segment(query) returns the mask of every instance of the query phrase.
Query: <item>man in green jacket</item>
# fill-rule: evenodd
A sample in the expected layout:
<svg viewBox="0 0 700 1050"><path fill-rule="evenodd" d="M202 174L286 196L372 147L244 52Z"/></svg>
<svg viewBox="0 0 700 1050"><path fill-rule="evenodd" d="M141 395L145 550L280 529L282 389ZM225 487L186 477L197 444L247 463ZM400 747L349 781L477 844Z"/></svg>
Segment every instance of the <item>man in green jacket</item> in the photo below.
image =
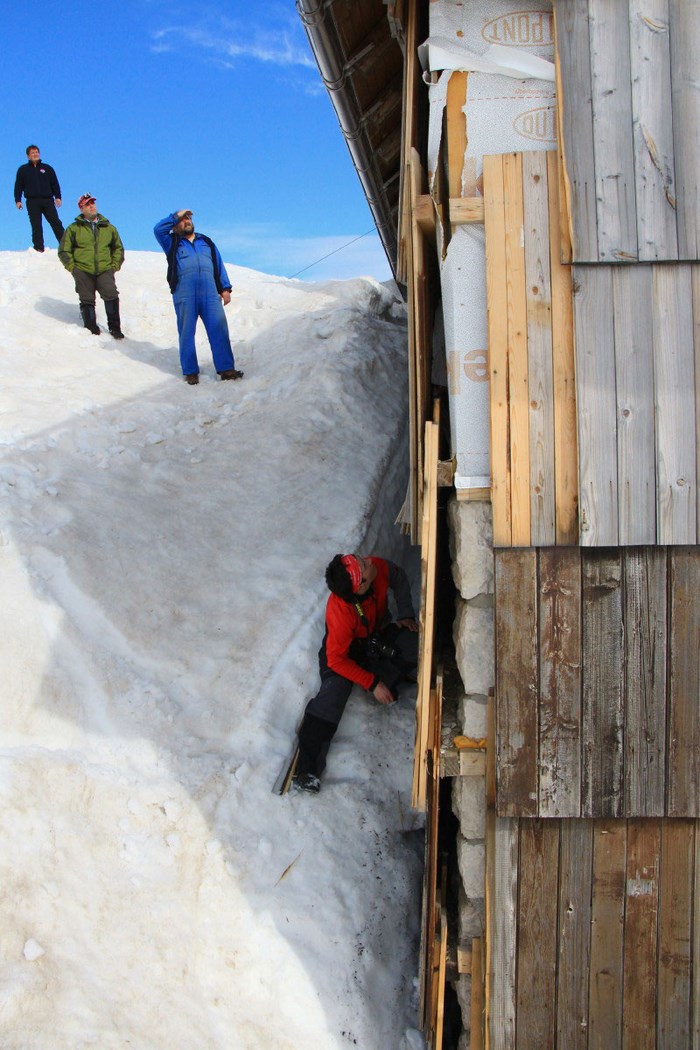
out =
<svg viewBox="0 0 700 1050"><path fill-rule="evenodd" d="M121 328L118 293L114 275L121 268L124 257L124 248L117 230L106 218L97 211L96 198L89 194L83 194L77 202L81 213L65 230L58 249L58 256L65 268L73 275L84 326L96 335L100 334L95 312L96 292L104 299L109 331L116 340L124 338Z"/></svg>

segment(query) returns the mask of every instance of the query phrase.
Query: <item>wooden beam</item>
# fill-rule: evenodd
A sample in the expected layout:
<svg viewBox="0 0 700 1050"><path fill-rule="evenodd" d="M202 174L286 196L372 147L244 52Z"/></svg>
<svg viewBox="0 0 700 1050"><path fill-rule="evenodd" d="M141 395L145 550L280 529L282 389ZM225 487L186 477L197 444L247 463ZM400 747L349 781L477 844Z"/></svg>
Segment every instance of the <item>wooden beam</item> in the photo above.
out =
<svg viewBox="0 0 700 1050"><path fill-rule="evenodd" d="M419 194L413 203L413 212L414 218L423 234L430 238L435 244L436 230L435 212L432 199L429 194Z"/></svg>
<svg viewBox="0 0 700 1050"><path fill-rule="evenodd" d="M462 197L462 181L467 142L466 116L463 109L466 103L468 73L461 71L454 71L449 76L446 97L446 120L449 193L450 198Z"/></svg>
<svg viewBox="0 0 700 1050"><path fill-rule="evenodd" d="M482 965L482 943L480 938L474 938L472 942L471 963L471 996L470 1019L470 1050L483 1050L483 1025L484 987Z"/></svg>
<svg viewBox="0 0 700 1050"><path fill-rule="evenodd" d="M483 165L484 178L487 297L488 350L490 385L490 426L491 498L493 506L493 546L510 546L512 535L511 507L510 432L508 393L508 341L506 295L505 196L502 155L484 156Z"/></svg>
<svg viewBox="0 0 700 1050"><path fill-rule="evenodd" d="M484 197L463 197L457 198L451 197L449 200L449 217L450 223L454 226L472 224L484 224Z"/></svg>
<svg viewBox="0 0 700 1050"><path fill-rule="evenodd" d="M457 500L460 502L469 502L476 501L491 502L491 488L475 488L471 489L456 489Z"/></svg>

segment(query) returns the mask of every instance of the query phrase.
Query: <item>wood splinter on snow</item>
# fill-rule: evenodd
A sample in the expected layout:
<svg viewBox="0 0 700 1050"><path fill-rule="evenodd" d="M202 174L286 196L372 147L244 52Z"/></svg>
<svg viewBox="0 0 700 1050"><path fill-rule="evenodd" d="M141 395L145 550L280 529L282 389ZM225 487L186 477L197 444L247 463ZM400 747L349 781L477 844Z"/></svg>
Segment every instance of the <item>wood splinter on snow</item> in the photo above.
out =
<svg viewBox="0 0 700 1050"><path fill-rule="evenodd" d="M285 878L299 858L303 851L302 849L299 853L290 864L286 867L278 879L275 885L279 885L284 878Z"/></svg>

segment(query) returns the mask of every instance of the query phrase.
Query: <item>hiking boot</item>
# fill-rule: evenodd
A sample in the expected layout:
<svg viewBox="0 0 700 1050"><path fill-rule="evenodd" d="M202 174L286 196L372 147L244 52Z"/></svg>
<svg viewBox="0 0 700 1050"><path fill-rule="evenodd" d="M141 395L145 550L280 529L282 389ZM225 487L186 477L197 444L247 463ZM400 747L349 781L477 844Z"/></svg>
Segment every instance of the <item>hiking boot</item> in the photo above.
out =
<svg viewBox="0 0 700 1050"><path fill-rule="evenodd" d="M113 338L120 340L124 338L124 334L121 330L119 303L118 299L105 301L105 306L108 322L108 329Z"/></svg>
<svg viewBox="0 0 700 1050"><path fill-rule="evenodd" d="M101 331L96 321L95 306L90 304L80 304L80 310L84 327L90 331L93 335L100 335Z"/></svg>
<svg viewBox="0 0 700 1050"><path fill-rule="evenodd" d="M320 780L316 775L310 772L296 774L292 779L293 784L299 789L311 793L319 793L320 789Z"/></svg>
<svg viewBox="0 0 700 1050"><path fill-rule="evenodd" d="M218 373L222 381L223 380L237 380L243 377L244 373L241 371L234 368L222 371Z"/></svg>
<svg viewBox="0 0 700 1050"><path fill-rule="evenodd" d="M199 376L198 372L193 374L186 374L184 377L187 384L192 385L197 385L199 382Z"/></svg>

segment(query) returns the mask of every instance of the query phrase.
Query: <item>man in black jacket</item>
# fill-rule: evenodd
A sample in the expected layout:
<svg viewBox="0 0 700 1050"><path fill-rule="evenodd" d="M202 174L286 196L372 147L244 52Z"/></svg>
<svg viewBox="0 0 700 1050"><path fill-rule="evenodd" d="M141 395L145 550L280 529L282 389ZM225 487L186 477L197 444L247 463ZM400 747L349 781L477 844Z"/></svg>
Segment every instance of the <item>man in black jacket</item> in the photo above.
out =
<svg viewBox="0 0 700 1050"><path fill-rule="evenodd" d="M23 207L21 201L23 193L25 197L32 231L33 248L40 253L44 251L42 216L45 216L59 243L64 232L64 228L55 209L62 204L60 186L54 169L49 165L41 161L39 148L35 145L29 145L26 150L28 162L18 168L14 190L16 206L20 211Z"/></svg>

